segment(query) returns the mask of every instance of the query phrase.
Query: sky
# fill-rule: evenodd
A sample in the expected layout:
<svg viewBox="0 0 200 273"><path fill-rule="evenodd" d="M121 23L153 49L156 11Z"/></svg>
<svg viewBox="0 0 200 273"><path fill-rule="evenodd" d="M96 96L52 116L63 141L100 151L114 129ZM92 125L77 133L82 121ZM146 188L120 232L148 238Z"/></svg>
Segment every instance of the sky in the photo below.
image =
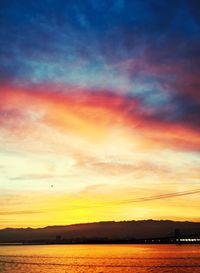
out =
<svg viewBox="0 0 200 273"><path fill-rule="evenodd" d="M200 221L200 61L200 4L198 0L132 0L45 0L41 1L29 0L0 0L0 228L11 227L38 227L102 221L115 221L149 219L162 219Z"/></svg>

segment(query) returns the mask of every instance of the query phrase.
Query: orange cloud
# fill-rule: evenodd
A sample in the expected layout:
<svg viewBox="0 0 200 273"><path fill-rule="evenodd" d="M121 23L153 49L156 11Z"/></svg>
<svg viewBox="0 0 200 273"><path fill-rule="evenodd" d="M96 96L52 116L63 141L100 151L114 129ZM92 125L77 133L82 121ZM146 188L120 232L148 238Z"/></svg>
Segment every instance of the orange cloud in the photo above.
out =
<svg viewBox="0 0 200 273"><path fill-rule="evenodd" d="M93 142L101 141L107 137L108 132L114 130L114 128L121 128L125 133L129 141L134 141L139 148L144 149L159 148L166 147L174 149L187 150L199 150L200 146L200 133L187 127L182 124L166 122L147 116L144 111L141 111L139 103L134 99L119 95L115 95L110 92L92 92L89 90L82 90L70 87L63 87L62 91L57 91L56 87L41 87L33 89L22 89L10 87L1 88L1 99L0 108L1 113L0 121L2 125L11 120L14 128L21 124L25 124L22 129L26 130L26 127L37 126L37 122L40 122L68 134L74 134Z"/></svg>

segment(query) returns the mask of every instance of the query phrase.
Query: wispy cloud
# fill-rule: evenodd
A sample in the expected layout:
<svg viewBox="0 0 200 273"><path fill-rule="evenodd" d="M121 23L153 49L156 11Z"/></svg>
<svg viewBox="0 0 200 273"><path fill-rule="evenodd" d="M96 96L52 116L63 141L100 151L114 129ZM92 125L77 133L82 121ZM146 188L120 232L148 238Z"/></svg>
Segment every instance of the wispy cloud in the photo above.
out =
<svg viewBox="0 0 200 273"><path fill-rule="evenodd" d="M0 211L0 215L4 216L15 215L25 215L38 214L43 212L41 211L37 211L29 210L17 211L14 210L10 211Z"/></svg>
<svg viewBox="0 0 200 273"><path fill-rule="evenodd" d="M62 178L66 178L67 176L52 175L50 174L29 174L25 175L16 177L10 177L9 180L19 180L17 181L24 180L28 181L31 180L45 180Z"/></svg>

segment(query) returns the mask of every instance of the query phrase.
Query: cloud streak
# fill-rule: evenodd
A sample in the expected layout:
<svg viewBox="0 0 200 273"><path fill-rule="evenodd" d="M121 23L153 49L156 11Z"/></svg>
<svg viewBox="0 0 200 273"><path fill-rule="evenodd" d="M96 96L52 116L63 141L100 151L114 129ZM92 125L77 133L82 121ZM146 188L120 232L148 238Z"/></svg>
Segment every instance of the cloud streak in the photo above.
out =
<svg viewBox="0 0 200 273"><path fill-rule="evenodd" d="M15 215L25 215L38 214L42 212L40 211L25 210L23 211L0 211L0 215L4 216Z"/></svg>
<svg viewBox="0 0 200 273"><path fill-rule="evenodd" d="M146 197L139 198L127 200L122 201L122 203L126 203L139 202L151 201L163 199L174 198L182 196L192 195L194 194L198 194L200 193L200 189L196 189L198 190L184 191L176 192L163 194L159 195L157 195Z"/></svg>

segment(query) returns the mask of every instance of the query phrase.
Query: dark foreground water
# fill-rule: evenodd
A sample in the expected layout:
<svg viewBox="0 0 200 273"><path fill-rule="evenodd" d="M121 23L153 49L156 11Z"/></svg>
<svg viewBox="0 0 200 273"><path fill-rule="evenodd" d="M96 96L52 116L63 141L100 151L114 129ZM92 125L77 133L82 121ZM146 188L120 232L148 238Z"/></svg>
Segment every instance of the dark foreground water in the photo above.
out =
<svg viewBox="0 0 200 273"><path fill-rule="evenodd" d="M175 245L46 245L44 246L0 246L0 272L3 273L81 273L88 273L92 272L97 273L110 273L114 272L119 273L173 273L200 273L200 245L183 245L179 246Z"/></svg>

